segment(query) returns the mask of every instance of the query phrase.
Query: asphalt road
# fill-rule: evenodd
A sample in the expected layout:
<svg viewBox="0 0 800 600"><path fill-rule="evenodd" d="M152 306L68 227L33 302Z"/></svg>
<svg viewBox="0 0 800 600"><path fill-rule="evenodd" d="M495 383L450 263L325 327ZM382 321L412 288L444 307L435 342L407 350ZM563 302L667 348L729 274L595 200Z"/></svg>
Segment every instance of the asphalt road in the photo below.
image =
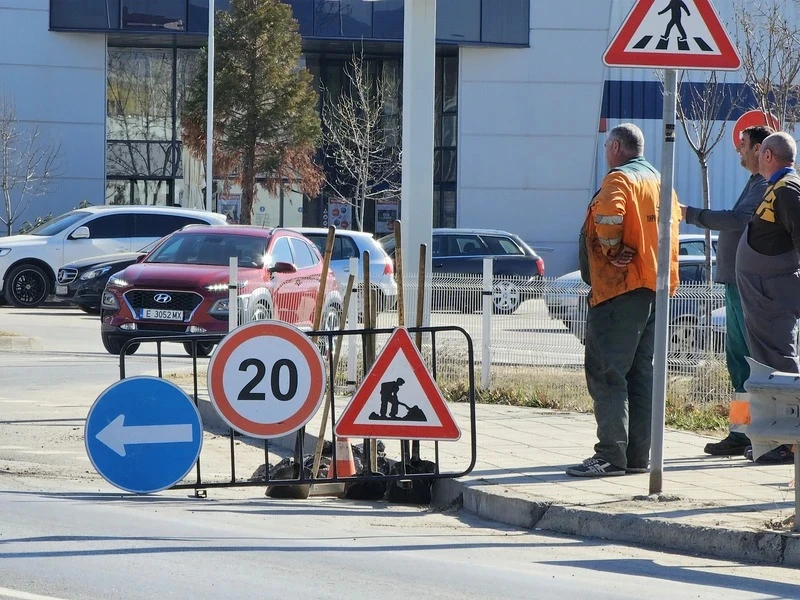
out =
<svg viewBox="0 0 800 600"><path fill-rule="evenodd" d="M335 500L280 501L234 491L216 492L211 499L198 500L173 492L150 497L132 497L74 486L7 476L1 479L0 520L4 525L0 545L0 597L32 600L192 598L197 599L242 598L386 598L390 599L515 598L669 599L684 598L800 598L800 576L793 571L677 556L606 544L599 541L547 536L482 522L460 512L436 513L414 507Z"/></svg>
<svg viewBox="0 0 800 600"><path fill-rule="evenodd" d="M551 319L542 300L526 301L513 315L492 315L490 341L492 364L556 365L583 364L583 345L559 321ZM65 305L30 309L19 309L6 306L0 307L0 331L40 337L46 352L96 352L107 356L100 340L99 317L85 314L78 310ZM464 328L472 338L477 358L480 359L483 340L481 313L433 312L431 318L431 326L455 325ZM448 334L441 337L450 348L460 353L465 347L462 337ZM384 312L379 315L379 327L393 327L397 325L397 312ZM185 356L180 345L173 345L175 355Z"/></svg>

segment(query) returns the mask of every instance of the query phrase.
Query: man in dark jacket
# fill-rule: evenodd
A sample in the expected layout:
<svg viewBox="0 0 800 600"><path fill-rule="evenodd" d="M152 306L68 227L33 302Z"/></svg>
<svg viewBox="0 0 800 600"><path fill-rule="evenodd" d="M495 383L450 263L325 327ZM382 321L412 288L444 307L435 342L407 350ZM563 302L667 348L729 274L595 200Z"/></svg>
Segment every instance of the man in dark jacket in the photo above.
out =
<svg viewBox="0 0 800 600"><path fill-rule="evenodd" d="M762 201L767 182L759 172L758 158L761 144L774 130L766 126L754 126L743 130L738 150L741 164L751 175L739 197L731 210L706 210L688 206L681 206L685 222L702 228L719 231L716 253L716 281L725 286L726 340L726 364L734 391L730 408L730 428L728 436L720 442L707 444L704 450L708 455L741 456L751 443L743 431L746 423L749 419L749 405L746 399L744 384L749 375L749 368L745 357L749 355L742 306L736 282L736 252L740 238L756 208Z"/></svg>
<svg viewBox="0 0 800 600"><path fill-rule="evenodd" d="M768 183L763 200L758 207L739 243L736 261L736 277L745 318L750 355L753 359L778 371L800 374L800 364L797 351L797 323L800 316L800 178L794 168L797 152L796 142L788 133L780 132L769 136L762 143L759 155L759 170ZM764 462L769 455L769 462L793 462L793 454L788 446L783 445L775 448L753 446L749 458Z"/></svg>

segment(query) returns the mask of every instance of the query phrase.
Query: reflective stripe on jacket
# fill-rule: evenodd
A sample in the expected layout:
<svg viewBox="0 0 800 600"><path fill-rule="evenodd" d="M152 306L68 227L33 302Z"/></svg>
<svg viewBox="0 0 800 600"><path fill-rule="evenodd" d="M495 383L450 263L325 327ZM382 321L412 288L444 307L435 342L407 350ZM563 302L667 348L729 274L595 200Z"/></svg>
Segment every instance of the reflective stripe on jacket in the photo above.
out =
<svg viewBox="0 0 800 600"><path fill-rule="evenodd" d="M627 292L641 288L656 290L657 284L658 211L660 191L660 173L643 158L637 157L612 170L604 177L600 190L589 205L585 222L586 240L592 288L589 303L593 306ZM674 294L678 284L678 232L681 214L676 195L673 191L671 260L670 277L670 295ZM623 267L615 267L610 261L624 246L632 248L636 253L630 263Z"/></svg>

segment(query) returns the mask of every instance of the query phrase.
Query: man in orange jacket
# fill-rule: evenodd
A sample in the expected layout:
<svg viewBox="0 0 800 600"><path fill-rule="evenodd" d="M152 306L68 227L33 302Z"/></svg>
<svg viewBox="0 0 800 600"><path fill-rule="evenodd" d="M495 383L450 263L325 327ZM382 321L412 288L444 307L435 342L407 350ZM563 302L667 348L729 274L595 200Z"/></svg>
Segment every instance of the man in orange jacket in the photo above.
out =
<svg viewBox="0 0 800 600"><path fill-rule="evenodd" d="M593 399L598 439L593 456L566 470L566 474L578 477L601 477L647 472L649 459L651 427L658 229L658 220L661 180L659 172L643 158L644 136L637 126L627 123L611 129L605 144L605 157L610 170L589 206L583 230L581 256L581 271L589 276L591 288L586 328L585 353L585 370L588 390ZM681 214L677 198L673 192L670 271L670 294L674 294L678 284L678 230Z"/></svg>

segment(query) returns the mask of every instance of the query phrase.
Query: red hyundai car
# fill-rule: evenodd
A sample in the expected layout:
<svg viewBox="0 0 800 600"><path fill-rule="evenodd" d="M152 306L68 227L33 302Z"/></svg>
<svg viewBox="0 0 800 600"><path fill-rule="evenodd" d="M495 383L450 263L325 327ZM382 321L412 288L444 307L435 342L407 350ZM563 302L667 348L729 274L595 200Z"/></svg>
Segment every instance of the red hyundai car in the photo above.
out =
<svg viewBox="0 0 800 600"><path fill-rule="evenodd" d="M229 259L234 256L238 259L239 322L269 319L279 319L303 329L311 329L322 268L322 258L316 246L301 235L290 230L240 226L196 226L176 233L137 263L110 278L102 296L101 333L104 346L109 353L119 354L126 340L136 337L156 337L183 333L228 332L228 303ZM342 304L342 298L332 271L328 271L322 328L330 330L338 328ZM213 343L196 344L198 355L209 355L213 348ZM133 343L126 352L133 353L139 347ZM191 355L191 343L183 346Z"/></svg>

